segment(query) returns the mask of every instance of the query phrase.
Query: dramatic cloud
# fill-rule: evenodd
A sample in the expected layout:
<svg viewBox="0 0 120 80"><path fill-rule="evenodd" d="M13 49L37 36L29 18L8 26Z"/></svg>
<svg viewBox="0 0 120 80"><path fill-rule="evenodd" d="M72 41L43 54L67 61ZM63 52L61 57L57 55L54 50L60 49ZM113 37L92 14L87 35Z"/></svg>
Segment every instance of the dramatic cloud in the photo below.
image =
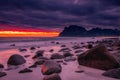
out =
<svg viewBox="0 0 120 80"><path fill-rule="evenodd" d="M96 27L109 28L120 28L120 0L0 0L0 23L5 24L9 24L18 25L24 28L24 27L28 26L26 27L41 29L49 29L53 30L58 31L62 30L65 26L72 24L82 25L88 28ZM1 26L0 28L2 28Z"/></svg>

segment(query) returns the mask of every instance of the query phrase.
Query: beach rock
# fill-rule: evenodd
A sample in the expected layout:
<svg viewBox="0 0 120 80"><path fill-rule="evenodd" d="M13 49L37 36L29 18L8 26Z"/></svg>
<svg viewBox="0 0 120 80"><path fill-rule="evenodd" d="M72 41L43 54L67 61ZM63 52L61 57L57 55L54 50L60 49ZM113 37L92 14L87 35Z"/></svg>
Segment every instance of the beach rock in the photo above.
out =
<svg viewBox="0 0 120 80"><path fill-rule="evenodd" d="M54 50L55 49L51 49L50 51L49 49L49 52L53 52Z"/></svg>
<svg viewBox="0 0 120 80"><path fill-rule="evenodd" d="M82 45L86 43L82 42L81 42Z"/></svg>
<svg viewBox="0 0 120 80"><path fill-rule="evenodd" d="M27 51L27 49L21 49L20 47L19 51L22 52Z"/></svg>
<svg viewBox="0 0 120 80"><path fill-rule="evenodd" d="M20 71L18 72L21 73L27 73L34 72L30 69L26 68Z"/></svg>
<svg viewBox="0 0 120 80"><path fill-rule="evenodd" d="M106 45L100 44L96 46L82 54L78 56L78 62L81 66L82 65L94 68L105 70L113 69L114 68L118 68L119 66L119 64L114 57L110 55L110 54L107 50L105 46Z"/></svg>
<svg viewBox="0 0 120 80"><path fill-rule="evenodd" d="M75 51L75 53L80 53L84 51L82 50L79 50Z"/></svg>
<svg viewBox="0 0 120 80"><path fill-rule="evenodd" d="M4 68L5 67L1 64L0 63L0 68Z"/></svg>
<svg viewBox="0 0 120 80"><path fill-rule="evenodd" d="M69 52L65 52L64 54L63 52L64 57L67 57L72 56L74 55Z"/></svg>
<svg viewBox="0 0 120 80"><path fill-rule="evenodd" d="M35 65L42 65L45 61L50 60L48 58L40 56L40 57L35 60Z"/></svg>
<svg viewBox="0 0 120 80"><path fill-rule="evenodd" d="M55 73L56 74L52 74L44 77L43 80L62 80L59 75Z"/></svg>
<svg viewBox="0 0 120 80"><path fill-rule="evenodd" d="M35 47L31 47L30 50L35 50L36 48Z"/></svg>
<svg viewBox="0 0 120 80"><path fill-rule="evenodd" d="M37 66L38 65L34 64L30 66L28 67L30 68L36 68Z"/></svg>
<svg viewBox="0 0 120 80"><path fill-rule="evenodd" d="M56 42L56 44L61 44L58 42Z"/></svg>
<svg viewBox="0 0 120 80"><path fill-rule="evenodd" d="M49 75L55 73L59 73L63 70L62 69L61 65L54 61L50 60L48 61L46 61L42 64L41 71L43 75Z"/></svg>
<svg viewBox="0 0 120 80"><path fill-rule="evenodd" d="M55 43L55 41L50 42L53 43Z"/></svg>
<svg viewBox="0 0 120 80"><path fill-rule="evenodd" d="M27 61L23 58L25 57L22 57L22 56L18 54L15 54L11 56L10 57L8 60L7 64L10 65L16 65L14 66L23 64Z"/></svg>
<svg viewBox="0 0 120 80"><path fill-rule="evenodd" d="M40 50L36 52L36 54L38 57L43 56L44 52L44 50Z"/></svg>
<svg viewBox="0 0 120 80"><path fill-rule="evenodd" d="M72 51L68 48L63 48L58 51L60 52L67 52Z"/></svg>
<svg viewBox="0 0 120 80"><path fill-rule="evenodd" d="M64 58L64 56L57 53L51 55L51 59L60 59Z"/></svg>
<svg viewBox="0 0 120 80"><path fill-rule="evenodd" d="M94 46L92 44L88 44L86 47L86 48L90 49Z"/></svg>
<svg viewBox="0 0 120 80"><path fill-rule="evenodd" d="M78 70L74 72L78 73L83 73L85 71L83 70Z"/></svg>
<svg viewBox="0 0 120 80"><path fill-rule="evenodd" d="M10 46L17 46L15 44L11 44Z"/></svg>
<svg viewBox="0 0 120 80"><path fill-rule="evenodd" d="M75 57L71 56L69 57L67 57L63 60L67 62L70 61L75 61L77 59Z"/></svg>
<svg viewBox="0 0 120 80"><path fill-rule="evenodd" d="M109 77L114 78L120 79L120 68L116 69L109 70L103 73L102 75Z"/></svg>
<svg viewBox="0 0 120 80"><path fill-rule="evenodd" d="M44 50L40 50L36 52L36 55L32 57L33 59L38 58L42 56L43 56L44 52Z"/></svg>
<svg viewBox="0 0 120 80"><path fill-rule="evenodd" d="M66 45L61 45L61 47L66 47Z"/></svg>
<svg viewBox="0 0 120 80"><path fill-rule="evenodd" d="M8 75L4 72L0 72L0 77L1 77Z"/></svg>
<svg viewBox="0 0 120 80"><path fill-rule="evenodd" d="M82 48L78 45L76 45L71 48L75 49L79 49Z"/></svg>

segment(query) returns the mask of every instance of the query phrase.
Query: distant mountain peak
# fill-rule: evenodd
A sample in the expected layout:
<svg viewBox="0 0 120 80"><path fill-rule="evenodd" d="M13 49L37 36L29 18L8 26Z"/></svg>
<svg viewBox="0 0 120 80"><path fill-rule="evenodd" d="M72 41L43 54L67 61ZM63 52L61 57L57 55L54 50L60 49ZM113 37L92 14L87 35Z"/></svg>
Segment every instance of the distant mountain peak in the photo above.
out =
<svg viewBox="0 0 120 80"><path fill-rule="evenodd" d="M76 25L71 25L69 26L64 28L64 29L60 34L59 36L62 37L90 37L94 36L92 37L97 36L120 36L120 30L114 29L115 30L111 29L103 29L96 27L98 28L94 28L90 30L86 30L84 27Z"/></svg>

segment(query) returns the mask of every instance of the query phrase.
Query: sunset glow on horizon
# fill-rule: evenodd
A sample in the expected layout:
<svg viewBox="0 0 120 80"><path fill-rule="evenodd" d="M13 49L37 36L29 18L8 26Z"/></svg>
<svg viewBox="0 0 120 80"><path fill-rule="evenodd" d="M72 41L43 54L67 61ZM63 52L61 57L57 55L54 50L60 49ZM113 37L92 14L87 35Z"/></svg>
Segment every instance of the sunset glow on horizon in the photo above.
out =
<svg viewBox="0 0 120 80"><path fill-rule="evenodd" d="M31 32L27 31L0 31L0 37L57 37L59 34L59 32L38 32L32 31L34 32L29 31Z"/></svg>

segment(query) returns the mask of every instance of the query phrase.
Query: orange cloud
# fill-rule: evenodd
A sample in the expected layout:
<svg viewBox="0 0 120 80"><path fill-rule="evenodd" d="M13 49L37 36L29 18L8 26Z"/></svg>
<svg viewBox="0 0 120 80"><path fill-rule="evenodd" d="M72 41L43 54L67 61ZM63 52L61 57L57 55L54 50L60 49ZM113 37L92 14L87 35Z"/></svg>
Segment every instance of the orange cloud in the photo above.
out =
<svg viewBox="0 0 120 80"><path fill-rule="evenodd" d="M0 31L0 37L55 37L59 35L59 32L33 32L19 31Z"/></svg>

